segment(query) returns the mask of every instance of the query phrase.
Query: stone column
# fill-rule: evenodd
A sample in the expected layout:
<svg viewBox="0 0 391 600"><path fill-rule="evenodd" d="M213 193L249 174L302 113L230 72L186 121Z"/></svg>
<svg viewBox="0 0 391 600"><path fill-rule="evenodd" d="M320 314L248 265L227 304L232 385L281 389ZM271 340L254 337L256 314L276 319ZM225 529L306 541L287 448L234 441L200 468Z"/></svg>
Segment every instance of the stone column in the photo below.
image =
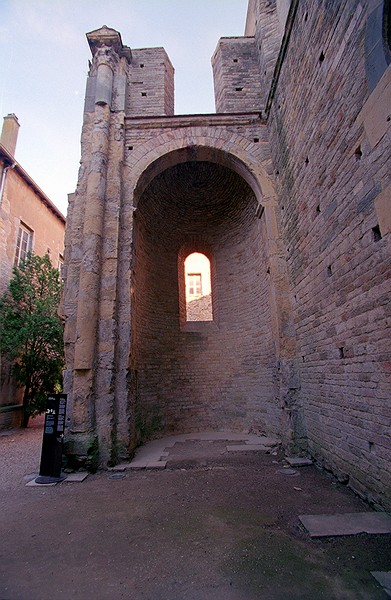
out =
<svg viewBox="0 0 391 600"><path fill-rule="evenodd" d="M102 255L107 195L107 177L110 148L110 134L112 127L113 89L115 76L120 62L119 52L122 48L119 33L104 27L87 35L93 55L93 59L87 90L82 150L82 166L78 186L79 191L77 201L84 204L84 217L82 225L82 250L79 262L79 286L77 300L73 363L73 378L71 394L71 422L68 434L68 452L77 457L78 461L99 464L99 441L97 433L97 399L96 380L99 361L98 335L102 296Z"/></svg>

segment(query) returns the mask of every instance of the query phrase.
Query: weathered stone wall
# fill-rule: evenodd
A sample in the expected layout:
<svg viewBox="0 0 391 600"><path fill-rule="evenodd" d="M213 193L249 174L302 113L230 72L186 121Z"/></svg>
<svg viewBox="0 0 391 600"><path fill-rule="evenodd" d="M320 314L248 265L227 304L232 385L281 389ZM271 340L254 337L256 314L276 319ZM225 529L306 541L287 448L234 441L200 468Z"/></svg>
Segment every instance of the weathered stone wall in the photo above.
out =
<svg viewBox="0 0 391 600"><path fill-rule="evenodd" d="M260 110L261 104L260 100L261 96L258 59L254 37L234 37L220 39L212 59L212 64L214 77L216 112L240 112Z"/></svg>
<svg viewBox="0 0 391 600"><path fill-rule="evenodd" d="M272 85L272 79L275 67L278 57L285 28L285 23L290 2L290 0L250 0L249 2L245 32L245 36L253 36L254 40L254 57L256 57L258 64L258 68L257 79L260 83L261 90L260 101L260 109L264 111L266 107L267 101Z"/></svg>
<svg viewBox="0 0 391 600"><path fill-rule="evenodd" d="M189 301L186 306L186 317L187 321L207 321L211 320L212 306L212 301L211 294L208 294Z"/></svg>
<svg viewBox="0 0 391 600"><path fill-rule="evenodd" d="M341 1L331 2L300 1L268 121L281 217L280 224L294 296L294 311L300 359L301 389L310 452L322 463L358 491L380 505L391 506L391 483L390 338L388 326L390 283L389 215L390 211L390 66L377 73L377 83L373 86L373 47L385 46L381 38L381 26L374 34L374 23L381 23L382 3L371 13L373 3Z"/></svg>
<svg viewBox="0 0 391 600"><path fill-rule="evenodd" d="M153 115L174 115L174 69L164 49L162 48L145 48L132 50L132 60L129 67L129 79L126 110L128 115L142 116Z"/></svg>

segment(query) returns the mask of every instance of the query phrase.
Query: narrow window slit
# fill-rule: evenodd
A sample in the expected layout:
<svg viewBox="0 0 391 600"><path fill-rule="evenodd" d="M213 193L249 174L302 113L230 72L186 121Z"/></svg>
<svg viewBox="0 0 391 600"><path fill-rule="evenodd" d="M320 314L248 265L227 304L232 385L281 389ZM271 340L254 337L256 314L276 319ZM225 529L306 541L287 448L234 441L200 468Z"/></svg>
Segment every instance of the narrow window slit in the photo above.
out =
<svg viewBox="0 0 391 600"><path fill-rule="evenodd" d="M186 322L203 321L213 321L211 286L211 272L209 259L202 253L194 252L188 256L184 262L185 276L186 312Z"/></svg>
<svg viewBox="0 0 391 600"><path fill-rule="evenodd" d="M382 238L382 237L379 225L377 225L372 228L373 240L373 241L377 242L381 240Z"/></svg>

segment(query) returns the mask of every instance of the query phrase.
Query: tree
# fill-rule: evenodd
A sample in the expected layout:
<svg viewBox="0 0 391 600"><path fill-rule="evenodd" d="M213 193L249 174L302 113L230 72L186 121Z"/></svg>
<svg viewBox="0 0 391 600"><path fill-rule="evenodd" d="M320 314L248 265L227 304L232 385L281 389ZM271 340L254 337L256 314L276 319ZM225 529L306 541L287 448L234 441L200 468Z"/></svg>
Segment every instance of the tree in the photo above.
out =
<svg viewBox="0 0 391 600"><path fill-rule="evenodd" d="M23 399L23 426L27 428L29 417L44 412L47 394L62 391L62 371L64 367L63 326L58 314L62 286L59 271L52 267L48 254L42 257L29 254L25 261L13 270L13 276L6 291L0 298L0 349L11 362L13 375L17 384L24 388Z"/></svg>

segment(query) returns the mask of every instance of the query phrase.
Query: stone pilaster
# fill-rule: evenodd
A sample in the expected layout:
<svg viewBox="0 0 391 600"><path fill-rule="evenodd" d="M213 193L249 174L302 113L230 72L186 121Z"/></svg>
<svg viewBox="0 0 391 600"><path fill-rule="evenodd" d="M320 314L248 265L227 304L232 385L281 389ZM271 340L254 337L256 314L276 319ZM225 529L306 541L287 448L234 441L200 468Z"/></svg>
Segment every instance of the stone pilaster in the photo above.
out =
<svg viewBox="0 0 391 600"><path fill-rule="evenodd" d="M121 153L123 149L122 125L124 117L124 94L116 93L126 86L126 63L131 51L123 47L118 33L104 27L87 35L93 56L87 91L82 144L83 161L79 178L77 198L78 205L84 204L83 226L78 265L78 288L75 330L73 335L74 351L69 353L73 363L73 379L70 383L71 391L71 421L68 434L69 452L78 456L80 460L98 463L100 447L106 448L103 462L107 464L113 420L113 399L110 390L112 386L108 379L114 368L114 359L116 266L116 253L118 210L112 204L120 186ZM109 166L113 170L108 187L107 176ZM104 386L99 395L95 394L96 385ZM110 347L106 355L105 346L108 342ZM72 346L72 333L69 341ZM72 279L72 269L69 275Z"/></svg>
<svg viewBox="0 0 391 600"><path fill-rule="evenodd" d="M268 234L270 274L271 279L270 294L270 300L272 319L272 327L274 335L276 355L276 366L279 382L279 398L281 413L281 436L285 449L290 452L299 452L306 449L306 440L304 414L300 399L300 375L295 327L293 318L292 293L286 266L285 254L279 230L277 214L278 208L277 199L273 193L269 196L263 198L264 214Z"/></svg>

